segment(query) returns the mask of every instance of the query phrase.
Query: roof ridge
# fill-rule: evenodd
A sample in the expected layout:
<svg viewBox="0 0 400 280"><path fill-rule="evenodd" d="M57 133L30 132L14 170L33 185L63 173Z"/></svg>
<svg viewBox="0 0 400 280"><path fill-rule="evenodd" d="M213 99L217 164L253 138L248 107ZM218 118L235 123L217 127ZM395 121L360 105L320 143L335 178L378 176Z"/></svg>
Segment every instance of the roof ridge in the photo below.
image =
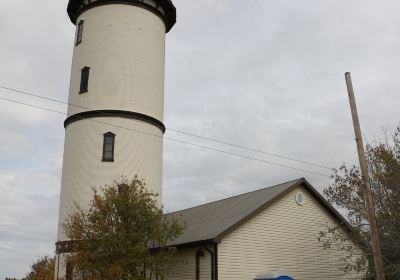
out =
<svg viewBox="0 0 400 280"><path fill-rule="evenodd" d="M300 178L292 180L274 185L256 190L251 191L237 195L213 201L198 205L183 209L167 213L164 213L164 215L169 215L178 213L183 211L187 211L187 210L196 208L211 204L238 197L252 193L253 193L281 186L282 185L287 184L293 182L304 180L304 177L303 177L301 178Z"/></svg>

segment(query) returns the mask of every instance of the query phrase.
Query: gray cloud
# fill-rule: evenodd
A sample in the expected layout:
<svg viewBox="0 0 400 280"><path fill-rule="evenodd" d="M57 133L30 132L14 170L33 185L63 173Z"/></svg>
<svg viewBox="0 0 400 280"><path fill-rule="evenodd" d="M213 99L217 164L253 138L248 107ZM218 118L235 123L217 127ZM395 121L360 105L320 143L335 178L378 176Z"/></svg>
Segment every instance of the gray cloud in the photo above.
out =
<svg viewBox="0 0 400 280"><path fill-rule="evenodd" d="M178 23L167 36L167 52L165 116L168 127L329 166L338 167L342 162L356 163L357 159L343 72L352 71L363 130L367 140L383 139L382 127L392 131L399 121L400 55L400 18L398 14L400 3L394 0L374 1L331 1L291 0L273 1L250 0L200 1L174 0L178 10ZM62 126L63 116L0 101L0 129L3 142L0 146L0 278L23 275L37 256L53 253L56 233L64 132ZM74 30L66 15L66 1L45 0L39 5L33 1L0 2L0 34L3 38L0 47L0 84L63 100L67 100ZM176 143L166 140L164 155L164 205L168 212L304 176L320 190L329 183L330 179ZM327 171L182 135L169 131L167 136L271 161L322 172ZM65 106L13 94L0 89L0 97L10 98L64 111Z"/></svg>

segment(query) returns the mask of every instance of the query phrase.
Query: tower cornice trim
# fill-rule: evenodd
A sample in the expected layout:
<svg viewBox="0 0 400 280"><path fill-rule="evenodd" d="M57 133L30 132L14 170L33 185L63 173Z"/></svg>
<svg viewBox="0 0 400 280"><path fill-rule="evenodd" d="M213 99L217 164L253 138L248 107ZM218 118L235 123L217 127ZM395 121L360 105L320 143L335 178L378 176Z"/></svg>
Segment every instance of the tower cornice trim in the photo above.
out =
<svg viewBox="0 0 400 280"><path fill-rule="evenodd" d="M156 5L162 7L163 11L162 13L158 8L151 5L142 0L101 0L91 1L84 3L84 0L70 0L68 6L67 11L71 21L75 25L79 16L79 15L88 10L95 7L112 4L123 4L140 7L145 9L151 12L161 18L164 23L166 27L166 32L167 34L176 22L176 9L170 0L156 0Z"/></svg>
<svg viewBox="0 0 400 280"><path fill-rule="evenodd" d="M74 245L79 241L75 241L70 240L66 241L59 241L55 243L56 247L56 255L61 254L74 252Z"/></svg>
<svg viewBox="0 0 400 280"><path fill-rule="evenodd" d="M93 118L107 117L111 117L124 118L142 121L155 126L160 129L165 134L166 129L164 124L159 120L155 118L141 113L129 111L119 110L93 110L89 111L82 112L69 116L64 122L64 127L67 128L71 124L77 121Z"/></svg>

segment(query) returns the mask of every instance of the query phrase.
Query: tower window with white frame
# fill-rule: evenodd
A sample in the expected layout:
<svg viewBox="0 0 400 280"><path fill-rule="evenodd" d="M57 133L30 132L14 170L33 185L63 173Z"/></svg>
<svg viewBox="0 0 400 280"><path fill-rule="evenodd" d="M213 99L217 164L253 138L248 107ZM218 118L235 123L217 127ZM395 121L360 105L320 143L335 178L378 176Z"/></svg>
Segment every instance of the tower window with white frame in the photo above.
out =
<svg viewBox="0 0 400 280"><path fill-rule="evenodd" d="M111 132L109 132L104 134L103 151L103 156L102 161L107 162L113 162L114 160L114 155L115 141L115 137L116 135Z"/></svg>
<svg viewBox="0 0 400 280"><path fill-rule="evenodd" d="M78 93L83 93L88 92L89 78L90 67L85 66L81 71L81 77L80 88L80 92Z"/></svg>
<svg viewBox="0 0 400 280"><path fill-rule="evenodd" d="M82 41L83 29L84 25L84 21L82 20L81 20L78 25L77 30L76 41L76 45L79 45Z"/></svg>

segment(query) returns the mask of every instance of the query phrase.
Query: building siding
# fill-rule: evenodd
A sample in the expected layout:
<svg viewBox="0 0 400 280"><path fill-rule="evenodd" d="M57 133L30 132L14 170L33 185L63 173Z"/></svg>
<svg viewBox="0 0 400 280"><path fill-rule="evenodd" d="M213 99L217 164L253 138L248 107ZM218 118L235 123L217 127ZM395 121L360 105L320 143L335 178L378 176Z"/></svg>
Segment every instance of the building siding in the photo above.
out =
<svg viewBox="0 0 400 280"><path fill-rule="evenodd" d="M218 260L218 266L219 280L235 280L253 279L258 275L264 272L284 272L289 274L297 280L316 279L361 279L362 275L354 273L345 275L339 267L343 264L340 259L340 252L332 250L324 250L318 239L320 230L326 230L326 223L336 223L328 211L303 187L299 187L288 194L223 238L219 245ZM305 195L305 205L298 205L295 200L295 195L300 191Z"/></svg>
<svg viewBox="0 0 400 280"><path fill-rule="evenodd" d="M168 272L164 278L164 280L196 280L196 252L201 248L204 252L204 257L200 257L200 280L211 280L211 258L209 253L202 247L196 247L194 248L188 248L179 250L176 255L172 258Z"/></svg>

